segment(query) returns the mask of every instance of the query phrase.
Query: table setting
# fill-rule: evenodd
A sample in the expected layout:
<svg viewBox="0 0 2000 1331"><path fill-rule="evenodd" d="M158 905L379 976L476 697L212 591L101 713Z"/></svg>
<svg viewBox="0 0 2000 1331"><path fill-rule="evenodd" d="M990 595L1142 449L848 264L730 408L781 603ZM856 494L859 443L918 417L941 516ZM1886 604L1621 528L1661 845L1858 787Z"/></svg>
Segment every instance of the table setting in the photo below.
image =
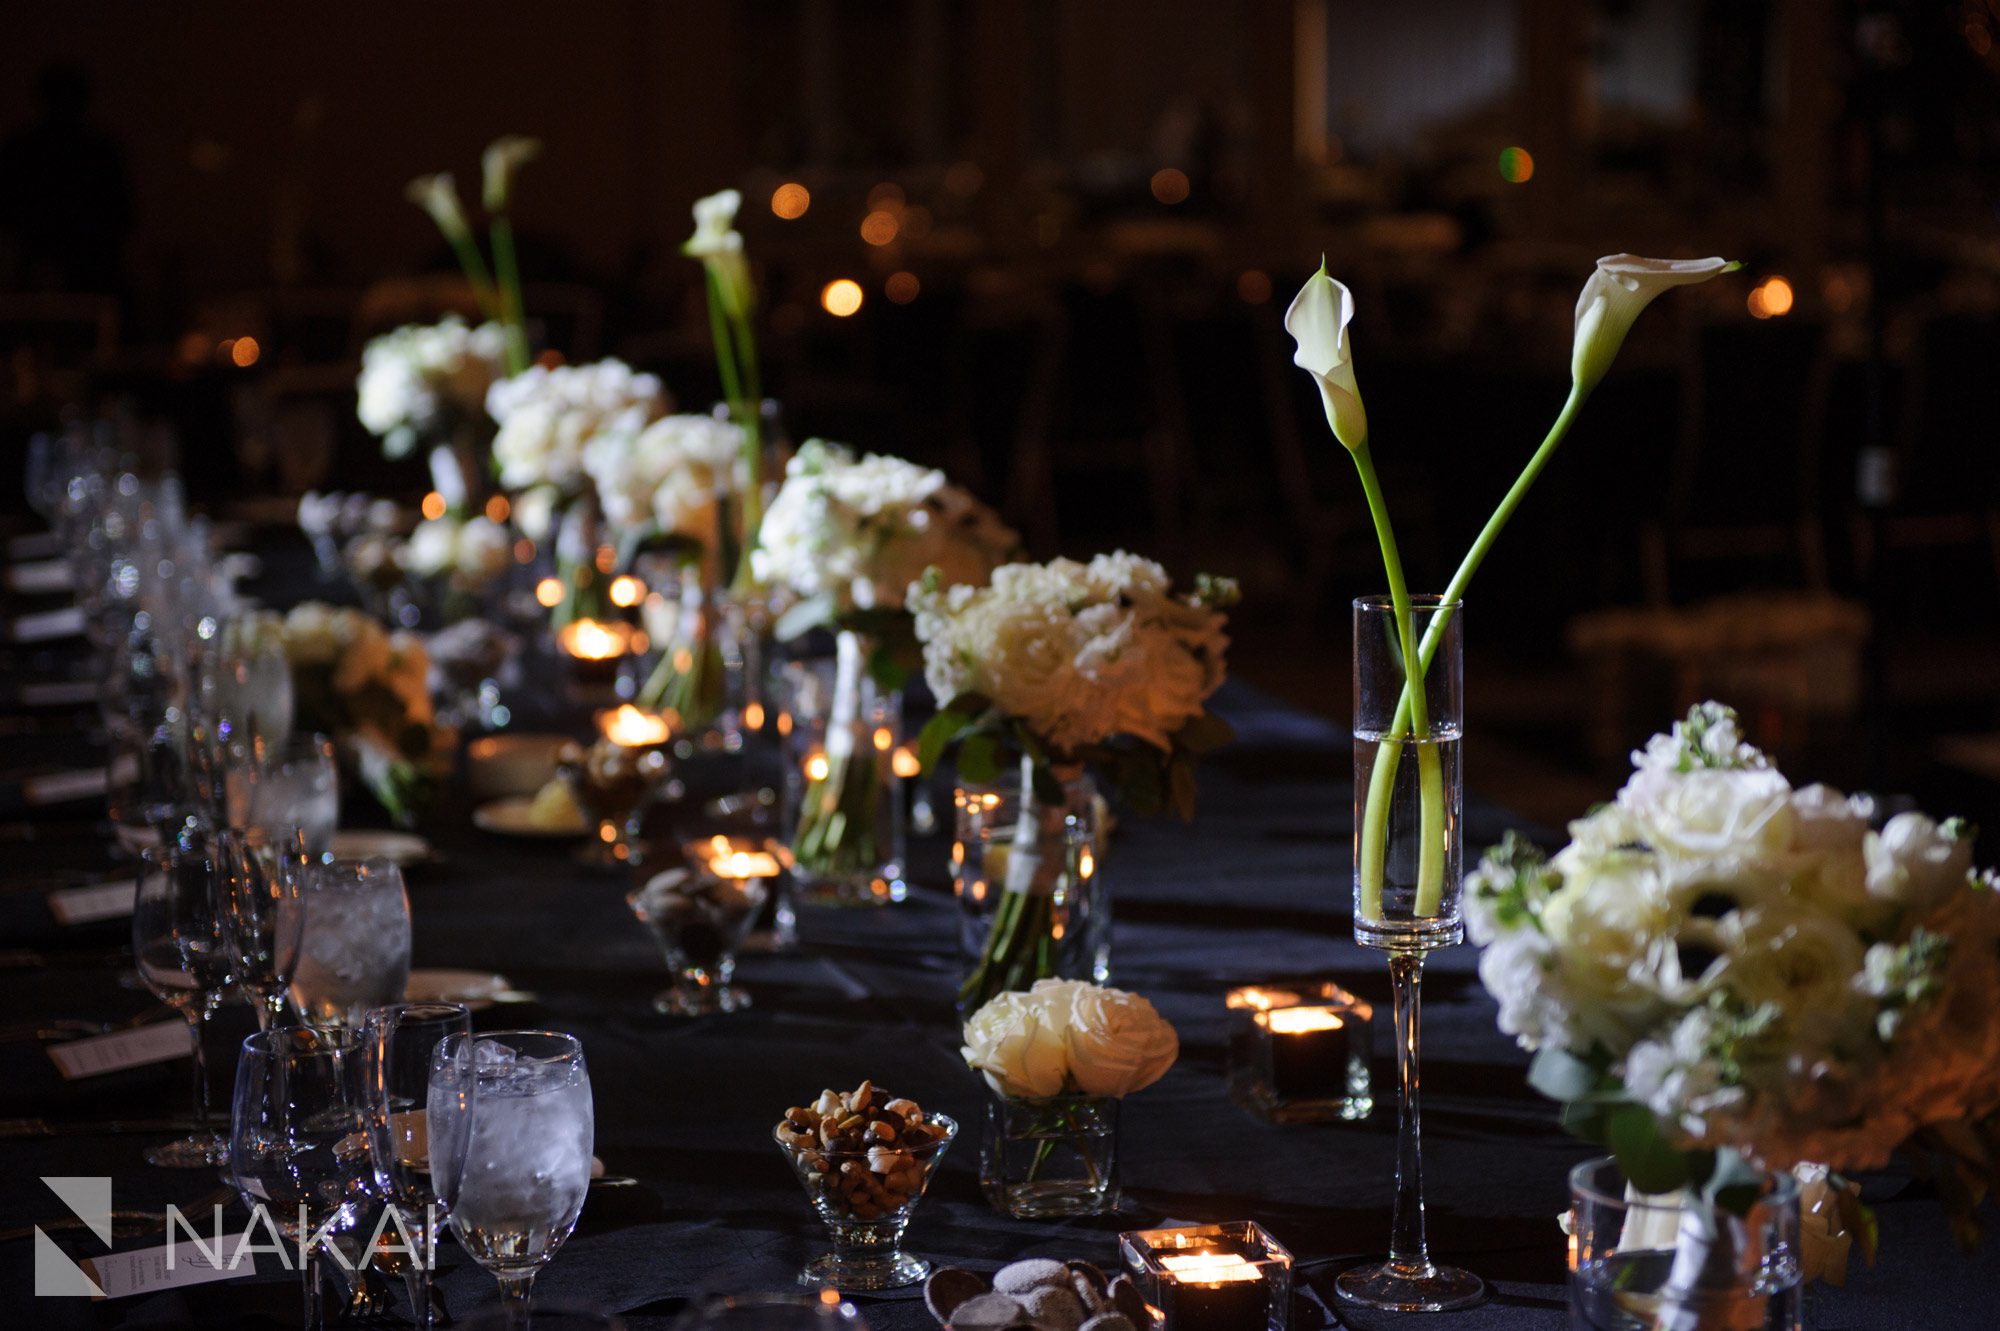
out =
<svg viewBox="0 0 2000 1331"><path fill-rule="evenodd" d="M1325 449L1356 467L1385 583L1353 588L1350 654L1314 663L1351 724L1311 716L1229 675L1236 581L1121 549L1036 561L997 512L935 468L792 431L759 379L759 281L728 190L700 201L683 255L700 270L718 380L712 408L678 411L659 378L617 360L570 363L526 322L509 204L540 145L510 136L486 150L477 208L442 173L412 183L484 316L401 328L368 344L355 409L387 455L427 460L423 498L316 493L230 551L169 470L148 470L109 423L82 418L38 443L27 483L63 567L19 578L7 713L46 722L8 754L7 890L0 894L0 1293L18 1326L416 1326L784 1331L1309 1331L1412 1326L1672 1331L1759 1329L1994 1326L2000 1282L1977 1228L2000 1162L2000 888L1965 821L1783 775L1723 699L1672 717L1567 829L1539 826L1465 787L1481 728L1464 643L1509 607L1477 599L1475 576L1653 300L1733 273L1734 262L1608 256L1584 277L1568 398L1440 592L1410 589L1361 397L1353 295L1321 265L1283 319L1326 414Z"/></svg>

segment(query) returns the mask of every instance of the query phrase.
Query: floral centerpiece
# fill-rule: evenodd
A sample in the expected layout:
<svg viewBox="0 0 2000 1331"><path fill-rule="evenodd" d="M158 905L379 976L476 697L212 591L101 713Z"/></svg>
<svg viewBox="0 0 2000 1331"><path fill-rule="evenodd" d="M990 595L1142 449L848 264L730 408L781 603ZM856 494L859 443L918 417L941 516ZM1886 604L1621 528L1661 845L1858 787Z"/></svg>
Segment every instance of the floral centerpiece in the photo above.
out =
<svg viewBox="0 0 2000 1331"><path fill-rule="evenodd" d="M1045 978L1025 992L1001 992L980 1006L964 1025L962 1055L969 1067L981 1073L994 1093L982 1155L982 1183L996 1210L1026 1216L1098 1213L1116 1206L1116 1134L1118 1101L1162 1078L1178 1057L1178 1034L1144 997L1086 982Z"/></svg>
<svg viewBox="0 0 2000 1331"><path fill-rule="evenodd" d="M979 962L961 987L960 1002L968 1009L1046 977L1084 978L1108 971L1108 907L1097 888L1089 765L1108 772L1132 809L1142 813L1167 808L1191 818L1195 800L1194 763L1230 737L1229 727L1204 706L1225 678L1225 609L1238 599L1233 581L1202 576L1190 593L1177 593L1161 565L1121 551L1090 560L1003 565L986 587L950 586L928 575L909 592L927 680L942 709L923 732L918 755L927 771L956 742L960 777L973 782L992 782L1005 760L1017 760L1022 774L1022 809L1006 863L1004 886Z"/></svg>
<svg viewBox="0 0 2000 1331"><path fill-rule="evenodd" d="M892 759L889 747L872 742L872 726L858 725L865 692L877 682L893 684L915 652L907 600L921 578L940 589L979 584L1019 546L1018 536L990 509L936 471L894 457L856 454L844 446L813 439L800 448L763 520L751 561L757 582L799 598L776 625L780 638L796 637L817 626L836 631L835 676L826 708L823 762L813 768L802 799L792 847L802 874L835 877L868 871L880 856L875 813Z"/></svg>
<svg viewBox="0 0 2000 1331"><path fill-rule="evenodd" d="M437 722L428 686L429 660L422 640L411 632L391 632L362 611L306 601L281 619L270 615L262 631L279 637L292 672L296 725L335 737L340 753L361 783L400 824L410 824L426 806L450 761L455 735Z"/></svg>
<svg viewBox="0 0 2000 1331"><path fill-rule="evenodd" d="M357 386L357 414L363 426L382 440L384 454L394 459L408 455L420 441L449 439L462 423L484 422L487 391L505 372L506 332L492 321L471 327L454 314L433 325L406 325L370 340L365 347Z"/></svg>
<svg viewBox="0 0 2000 1331"><path fill-rule="evenodd" d="M1965 823L1903 812L1872 828L1873 802L1819 785L1796 787L1740 735L1732 710L1706 702L1633 755L1634 772L1614 801L1569 826L1571 842L1551 858L1513 837L1487 856L1469 882L1468 925L1484 947L1479 974L1500 1005L1499 1025L1536 1053L1530 1082L1565 1105L1565 1125L1612 1150L1632 1184L1648 1195L1688 1190L1670 1278L1661 1292L1663 1326L1721 1326L1690 1314L1745 1236L1744 1218L1761 1201L1760 1170L1813 1162L1843 1170L1878 1168L1908 1142L1934 1151L1963 1239L1971 1239L1971 1204L1993 1181L2000 1140L1991 1115L2000 1107L2000 880L1971 871L1972 831ZM1850 1203L1850 1229L1868 1229Z"/></svg>

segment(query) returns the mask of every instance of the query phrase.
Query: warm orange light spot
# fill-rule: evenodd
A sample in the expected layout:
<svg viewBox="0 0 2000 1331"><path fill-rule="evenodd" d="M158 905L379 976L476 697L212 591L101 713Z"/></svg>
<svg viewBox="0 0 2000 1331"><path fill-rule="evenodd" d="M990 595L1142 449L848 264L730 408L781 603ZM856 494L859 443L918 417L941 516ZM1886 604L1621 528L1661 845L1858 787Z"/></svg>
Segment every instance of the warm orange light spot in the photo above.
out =
<svg viewBox="0 0 2000 1331"><path fill-rule="evenodd" d="M1236 285L1237 294L1244 303L1255 305L1269 301L1273 290L1271 280L1267 273L1258 269L1248 269L1239 275Z"/></svg>
<svg viewBox="0 0 2000 1331"><path fill-rule="evenodd" d="M1150 181L1151 194L1159 203L1170 205L1176 205L1185 201L1190 194L1190 182L1186 174L1177 168L1167 167L1154 173Z"/></svg>
<svg viewBox="0 0 2000 1331"><path fill-rule="evenodd" d="M558 645L566 653L578 659L598 661L614 659L626 654L630 646L632 635L629 626L618 623L605 623L586 618L573 621L557 634Z"/></svg>
<svg viewBox="0 0 2000 1331"><path fill-rule="evenodd" d="M544 607L552 609L562 602L565 591L564 584L560 579L551 576L542 579L536 584L535 595L538 603Z"/></svg>
<svg viewBox="0 0 2000 1331"><path fill-rule="evenodd" d="M1517 184L1526 183L1534 175L1535 165L1532 155L1526 148L1510 145L1499 154L1498 169L1501 177L1509 183Z"/></svg>
<svg viewBox="0 0 2000 1331"><path fill-rule="evenodd" d="M1092 850L1086 845L1080 852L1078 863L1079 878L1088 879L1094 872L1094 856Z"/></svg>
<svg viewBox="0 0 2000 1331"><path fill-rule="evenodd" d="M896 776L905 779L912 779L921 775L922 769L921 763L914 751L906 745L896 749L892 757L892 770ZM954 854L958 853L959 848L954 846Z"/></svg>
<svg viewBox="0 0 2000 1331"><path fill-rule="evenodd" d="M646 596L646 587L638 578L628 575L621 575L612 581L608 590L608 596L613 604L622 608L627 608L637 605Z"/></svg>
<svg viewBox="0 0 2000 1331"><path fill-rule="evenodd" d="M617 565L617 551L611 545L603 545L597 549L594 560L594 565L599 573L607 575L611 574Z"/></svg>
<svg viewBox="0 0 2000 1331"><path fill-rule="evenodd" d="M537 555L536 544L530 539L523 537L516 541L513 548L514 556L517 562L524 565L531 563ZM558 590L557 594L560 599L560 582L557 586ZM537 593L539 597L540 591L538 586Z"/></svg>
<svg viewBox="0 0 2000 1331"><path fill-rule="evenodd" d="M872 739L874 746L878 751L887 752L892 746L894 742L893 732L887 727L877 727L873 733Z"/></svg>
<svg viewBox="0 0 2000 1331"><path fill-rule="evenodd" d="M777 717L776 728L781 737L789 736L793 729L793 718L789 712L781 711Z"/></svg>
<svg viewBox="0 0 2000 1331"><path fill-rule="evenodd" d="M860 233L865 242L874 246L885 246L895 241L899 228L898 218L890 211L878 209L866 215L860 226Z"/></svg>
<svg viewBox="0 0 2000 1331"><path fill-rule="evenodd" d="M826 284L822 290L820 299L823 308L829 313L837 317L848 317L860 311L865 298L863 290L858 282L847 278L840 278Z"/></svg>
<svg viewBox="0 0 2000 1331"><path fill-rule="evenodd" d="M440 492L432 491L426 494L421 503L421 511L425 519L435 520L443 517L447 510L447 504Z"/></svg>
<svg viewBox="0 0 2000 1331"><path fill-rule="evenodd" d="M692 670L694 658L691 648L681 647L676 649L673 655L672 664L676 673L684 675Z"/></svg>
<svg viewBox="0 0 2000 1331"><path fill-rule="evenodd" d="M766 717L766 712L762 702L752 701L743 707L742 722L745 728L751 731L759 731L763 728Z"/></svg>
<svg viewBox="0 0 2000 1331"><path fill-rule="evenodd" d="M1795 302L1795 293L1790 283L1782 276L1772 276L1752 289L1747 298L1748 310L1753 317L1760 319L1782 317L1790 312Z"/></svg>
<svg viewBox="0 0 2000 1331"><path fill-rule="evenodd" d="M770 201L771 210L779 219L794 220L806 214L811 202L810 193L804 185L796 182L787 182L775 188Z"/></svg>
<svg viewBox="0 0 2000 1331"><path fill-rule="evenodd" d="M1300 1001L1297 994L1288 990L1267 989L1256 986L1248 986L1231 990L1226 997L1226 1007L1230 1009L1247 1009L1261 1011L1294 1005Z"/></svg>
<svg viewBox="0 0 2000 1331"><path fill-rule="evenodd" d="M733 851L713 857L707 865L708 871L717 878L736 880L774 877L780 872L780 866L776 857L768 852Z"/></svg>
<svg viewBox="0 0 2000 1331"><path fill-rule="evenodd" d="M483 510L487 518L496 523L505 523L511 515L511 503L505 495L496 493L487 500Z"/></svg>
<svg viewBox="0 0 2000 1331"><path fill-rule="evenodd" d="M884 286L885 295L893 303L905 305L914 301L921 292L921 283L915 274L907 271L898 271L890 275L886 280Z"/></svg>
<svg viewBox="0 0 2000 1331"><path fill-rule="evenodd" d="M190 331L181 338L178 349L181 360L189 364L197 363L203 360L208 353L209 345L208 339L202 332Z"/></svg>
<svg viewBox="0 0 2000 1331"><path fill-rule="evenodd" d="M630 704L625 704L599 719L605 738L622 747L650 747L664 744L671 737L671 725L663 714L643 710Z"/></svg>
<svg viewBox="0 0 2000 1331"><path fill-rule="evenodd" d="M260 357L261 349L255 337L246 336L236 340L230 352L231 358L238 367L248 367L254 365Z"/></svg>
<svg viewBox="0 0 2000 1331"><path fill-rule="evenodd" d="M1344 1025L1344 1019L1330 1008L1319 1006L1293 1006L1258 1014L1257 1021L1275 1034L1297 1034L1339 1029Z"/></svg>
<svg viewBox="0 0 2000 1331"><path fill-rule="evenodd" d="M1239 1254L1215 1252L1180 1254L1159 1257L1160 1266L1179 1283L1209 1285L1246 1282L1260 1279L1255 1266Z"/></svg>
<svg viewBox="0 0 2000 1331"><path fill-rule="evenodd" d="M610 821L600 822L599 833L600 839L608 844L617 841L617 830Z"/></svg>
<svg viewBox="0 0 2000 1331"><path fill-rule="evenodd" d="M825 754L816 752L807 759L804 768L809 780L816 782L824 782L830 773L830 763Z"/></svg>

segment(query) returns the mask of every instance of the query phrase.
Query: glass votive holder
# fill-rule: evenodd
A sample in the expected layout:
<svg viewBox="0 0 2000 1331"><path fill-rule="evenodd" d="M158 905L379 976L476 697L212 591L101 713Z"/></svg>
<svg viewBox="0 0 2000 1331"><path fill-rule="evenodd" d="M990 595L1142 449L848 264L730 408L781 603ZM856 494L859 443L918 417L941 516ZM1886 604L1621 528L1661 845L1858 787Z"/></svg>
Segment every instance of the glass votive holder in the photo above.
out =
<svg viewBox="0 0 2000 1331"><path fill-rule="evenodd" d="M1232 1097L1258 1114L1280 1123L1364 1119L1373 1109L1370 1066L1372 1047L1372 1006L1332 982L1243 986L1230 991L1229 1081Z"/></svg>
<svg viewBox="0 0 2000 1331"><path fill-rule="evenodd" d="M626 898L635 916L655 934L675 984L655 997L653 1008L662 1015L689 1016L738 1011L751 1005L750 995L732 985L737 953L766 902L767 890L762 878L726 879L697 870L673 869L655 876Z"/></svg>
<svg viewBox="0 0 2000 1331"><path fill-rule="evenodd" d="M1292 1300L1293 1256L1256 1222L1238 1221L1206 1225L1127 1232L1120 1236L1121 1258L1140 1292L1155 1311L1158 1331L1288 1331Z"/></svg>
<svg viewBox="0 0 2000 1331"><path fill-rule="evenodd" d="M691 867L719 878L741 881L756 880L762 884L767 899L748 939L750 950L791 951L797 947L798 931L796 894L791 871L793 861L789 849L779 840L751 836L718 834L682 844L683 855Z"/></svg>

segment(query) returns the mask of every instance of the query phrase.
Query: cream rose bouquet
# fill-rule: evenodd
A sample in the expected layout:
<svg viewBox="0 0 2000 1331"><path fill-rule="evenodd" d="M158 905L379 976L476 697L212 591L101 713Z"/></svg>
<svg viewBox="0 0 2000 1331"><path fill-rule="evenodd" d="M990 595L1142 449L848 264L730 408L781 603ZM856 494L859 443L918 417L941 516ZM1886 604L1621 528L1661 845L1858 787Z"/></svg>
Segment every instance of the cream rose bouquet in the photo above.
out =
<svg viewBox="0 0 2000 1331"><path fill-rule="evenodd" d="M449 764L454 734L437 722L429 690L429 659L422 640L411 632L391 632L361 611L308 601L292 609L278 628L291 671L297 726L335 736L340 753L366 788L399 823L412 823L434 794L437 781Z"/></svg>
<svg viewBox="0 0 2000 1331"><path fill-rule="evenodd" d="M362 425L382 441L385 455L395 459L407 455L419 441L447 438L461 423L484 422L487 392L505 373L506 333L498 324L487 322L473 328L454 315L434 325L406 325L369 341L363 349L362 367L357 383L357 415Z"/></svg>
<svg viewBox="0 0 2000 1331"><path fill-rule="evenodd" d="M1693 1189L1669 1286L1694 1302L1707 1255L1739 1235L1731 1221L1756 1201L1758 1170L1815 1162L1839 1169L1878 1168L1906 1142L1933 1148L1950 1166L1948 1195L1983 1195L2000 1148L1991 1117L2000 1106L2000 892L1993 877L1971 871L1971 829L1908 811L1872 828L1872 802L1815 785L1796 789L1739 731L1733 711L1708 702L1634 754L1634 772L1614 801L1570 826L1571 842L1550 859L1516 838L1488 854L1468 883L1467 924L1483 949L1479 974L1500 1005L1499 1025L1536 1053L1530 1082L1565 1105L1566 1127L1613 1150L1631 1183L1648 1194ZM1720 1209L1705 1231L1686 1218Z"/></svg>
<svg viewBox="0 0 2000 1331"><path fill-rule="evenodd" d="M929 683L941 709L921 735L918 754L926 771L956 742L960 777L977 784L996 780L1004 759L1017 757L1022 774L1022 811L1007 857L1005 885L979 962L960 990L966 1008L1064 970L1058 912L1095 868L1063 850L1072 793L1088 765L1107 773L1135 813L1170 808L1184 818L1193 816L1196 760L1231 737L1227 725L1205 709L1225 675L1225 609L1238 598L1234 582L1203 576L1190 593L1176 592L1161 565L1120 551L1085 563L1011 564L995 570L988 587L948 586L929 574L909 595Z"/></svg>

